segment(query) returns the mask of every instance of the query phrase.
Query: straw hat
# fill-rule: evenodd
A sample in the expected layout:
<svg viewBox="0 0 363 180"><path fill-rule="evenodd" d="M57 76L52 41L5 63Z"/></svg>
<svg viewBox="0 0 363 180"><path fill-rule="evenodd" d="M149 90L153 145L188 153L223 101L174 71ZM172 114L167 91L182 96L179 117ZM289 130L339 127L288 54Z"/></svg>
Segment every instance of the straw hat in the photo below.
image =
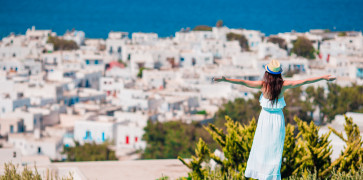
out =
<svg viewBox="0 0 363 180"><path fill-rule="evenodd" d="M279 61L273 59L272 61L271 59L271 62L265 66L265 70L269 73L274 74L281 74L282 70L281 66Z"/></svg>

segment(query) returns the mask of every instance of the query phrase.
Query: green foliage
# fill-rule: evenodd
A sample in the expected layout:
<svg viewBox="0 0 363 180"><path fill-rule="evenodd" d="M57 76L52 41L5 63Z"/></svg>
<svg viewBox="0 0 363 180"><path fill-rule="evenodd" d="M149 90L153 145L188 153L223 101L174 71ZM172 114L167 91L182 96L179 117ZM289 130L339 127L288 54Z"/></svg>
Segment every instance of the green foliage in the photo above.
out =
<svg viewBox="0 0 363 180"><path fill-rule="evenodd" d="M207 128L208 131L216 142L217 142L222 149L224 154L225 159L221 159L213 154L209 155L217 164L221 166L221 170L226 173L227 173L229 169L232 169L240 171L244 171L246 167L248 158L252 144L255 131L257 125L255 119L252 119L248 125L242 125L238 122L234 122L230 117L226 116L226 120L227 134L223 133L223 130L216 127L212 124L209 124L209 128Z"/></svg>
<svg viewBox="0 0 363 180"><path fill-rule="evenodd" d="M142 67L138 69L140 70L139 71L137 75L138 78L142 78L143 72L143 70L147 69L143 67Z"/></svg>
<svg viewBox="0 0 363 180"><path fill-rule="evenodd" d="M142 158L147 159L154 159L177 158L178 156L185 157L189 157L194 151L194 144L197 143L200 137L204 139L209 145L212 150L216 149L216 145L208 134L208 132L204 129L202 124L195 122L190 124L184 123L180 121L171 121L163 123L159 122L154 122L148 121L143 138L147 142L147 146L143 153Z"/></svg>
<svg viewBox="0 0 363 180"><path fill-rule="evenodd" d="M332 153L332 147L328 139L331 132L324 134L320 136L318 133L319 127L312 122L311 121L309 126L307 123L296 117L294 118L297 123L299 131L298 137L302 137L298 141L299 150L300 154L296 160L299 167L292 173L301 172L305 175L307 174L306 170L309 170L311 172L316 172L318 178L326 176L327 172L323 171L330 166L331 162L330 156Z"/></svg>
<svg viewBox="0 0 363 180"><path fill-rule="evenodd" d="M204 179L204 178L206 174L206 169L202 168L202 162L209 156L210 152L210 151L205 142L200 138L196 148L195 151L195 156L192 156L192 159L188 164L182 157L178 156L178 158L179 160L190 169L192 170L192 172L188 175L194 179Z"/></svg>
<svg viewBox="0 0 363 180"><path fill-rule="evenodd" d="M247 39L244 35L240 34L232 33L228 33L226 36L227 40L230 41L236 40L240 43L239 44L243 50L248 51L249 51L249 44Z"/></svg>
<svg viewBox="0 0 363 180"><path fill-rule="evenodd" d="M300 37L299 36L295 42L294 41L292 52L299 56L301 56L310 59L314 59L315 57L314 51L315 53L315 51L313 46L310 40L305 37L301 36Z"/></svg>
<svg viewBox="0 0 363 180"><path fill-rule="evenodd" d="M293 88L295 89L290 89L285 92L284 94L284 98L286 103L286 107L283 110L285 116L285 120L290 123L292 124L296 123L294 121L294 116L296 116L300 117L303 121L310 122L313 118L307 114L315 109L312 108L312 104L308 101L302 100L301 97L303 95L303 91L299 88Z"/></svg>
<svg viewBox="0 0 363 180"><path fill-rule="evenodd" d="M195 27L194 26L193 31L212 31L212 27L205 25L199 25Z"/></svg>
<svg viewBox="0 0 363 180"><path fill-rule="evenodd" d="M323 119L322 117L326 116L325 115L323 110L326 104L327 100L327 99L324 94L324 90L322 87L314 88L313 86L309 86L305 91L307 95L307 100L308 100L313 103L314 109L319 108L320 111L319 118L321 124Z"/></svg>
<svg viewBox="0 0 363 180"><path fill-rule="evenodd" d="M119 63L124 65L124 67L127 67L127 63L125 62L121 59L118 60Z"/></svg>
<svg viewBox="0 0 363 180"><path fill-rule="evenodd" d="M342 37L347 35L347 33L345 32L340 32L339 31L338 36Z"/></svg>
<svg viewBox="0 0 363 180"><path fill-rule="evenodd" d="M222 106L216 113L215 116L214 124L218 127L223 127L226 122L225 117L226 115L232 119L243 124L248 124L250 119L255 118L256 118L258 114L257 114L261 109L259 102L259 98L261 94L262 93L255 93L253 99L245 100L242 98L236 98L233 103L230 101Z"/></svg>
<svg viewBox="0 0 363 180"><path fill-rule="evenodd" d="M67 155L67 161L96 161L113 160L117 160L116 156L114 151L109 149L108 147L108 143L98 144L94 142L90 143L84 143L86 144L82 145L81 146L79 142L75 142L75 147L64 147L64 151L63 153Z"/></svg>
<svg viewBox="0 0 363 180"><path fill-rule="evenodd" d="M204 110L203 110L196 112L196 114L206 115L208 113Z"/></svg>
<svg viewBox="0 0 363 180"><path fill-rule="evenodd" d="M179 158L186 166L193 171L188 175L194 179L205 179L206 175L212 173L208 167L202 167L202 163L203 161L207 162L211 159L215 161L220 169L220 174L213 174L219 177L221 176L226 177L239 177L239 179L243 177L242 173L246 167L249 153L252 146L252 143L256 127L256 122L253 118L249 125L242 125L239 123L234 121L226 115L226 128L227 133L224 133L224 131L211 124L206 128L209 133L213 137L214 141L218 143L222 150L225 158L223 159L210 152L203 140L201 138L195 151L196 156L192 156L192 159L188 164L184 159L180 157Z"/></svg>
<svg viewBox="0 0 363 180"><path fill-rule="evenodd" d="M216 24L216 27L223 27L223 20L218 20Z"/></svg>
<svg viewBox="0 0 363 180"><path fill-rule="evenodd" d="M337 160L331 163L330 156L332 152L328 138L331 132L319 135L319 127L312 122L309 124L296 117L295 118L299 131L297 136L294 135L295 128L292 124L287 124L281 168L281 174L283 178L294 179L320 179L324 178L333 179L358 179L363 176L362 149L362 138L356 124L354 124L351 118L346 118L345 132L348 138L344 138L342 133L335 132L347 142L347 148ZM225 123L227 134L223 130L211 124L206 128L215 141L219 144L223 152L225 158L221 159L210 152L205 142L201 138L198 144L195 154L192 158L191 162L187 163L183 158L178 157L184 164L192 170L188 178L195 179L244 179L243 173L245 169L252 143L256 127L256 123L254 119L247 125L242 125L226 116L226 123ZM217 169L212 170L206 165L202 166L203 162L206 163L213 159L217 164Z"/></svg>
<svg viewBox="0 0 363 180"><path fill-rule="evenodd" d="M54 36L49 36L47 42L48 43L50 43L54 45L54 49L55 51L60 50L74 50L79 48L77 44L75 44L77 43L71 40L65 40L55 36L53 37Z"/></svg>
<svg viewBox="0 0 363 180"><path fill-rule="evenodd" d="M335 115L339 114L343 114L347 112L363 112L363 85L359 85L353 84L353 86L349 87L341 87L336 84L328 84L328 89L329 91L328 96L322 110L325 115L327 115L329 122L335 118Z"/></svg>
<svg viewBox="0 0 363 180"><path fill-rule="evenodd" d="M287 44L285 40L284 39L277 36L272 36L268 38L267 42L270 42L276 44L282 49L288 50L287 49Z"/></svg>
<svg viewBox="0 0 363 180"><path fill-rule="evenodd" d="M281 173L282 178L286 178L292 175L294 171L297 167L296 157L299 155L299 148L297 144L297 138L294 133L295 129L295 127L293 125L289 124L287 124L285 130L285 135L284 148L282 156Z"/></svg>
<svg viewBox="0 0 363 180"><path fill-rule="evenodd" d="M4 165L5 169L4 170L4 174L0 176L0 180L41 180L43 179L40 174L39 174L37 169L35 165L34 167L34 171L33 171L26 166L24 166L24 168L22 172L18 171L19 170L19 166L15 166L14 164L10 163L5 163ZM71 174L68 175L70 176L60 178L56 173L51 173L51 175L48 168L47 173L45 179L48 180L73 180L73 175Z"/></svg>
<svg viewBox="0 0 363 180"><path fill-rule="evenodd" d="M325 170L327 171L327 172L332 170L333 168L337 168L338 173L339 172L350 172L354 173L358 172L360 167L363 163L363 149L362 147L363 143L362 138L360 135L360 131L358 126L354 123L353 122L352 118L347 118L349 117L345 116L345 122L344 127L346 138L344 137L342 132L339 133L339 132L331 127L329 127L330 130L346 143L345 149L341 152L341 156L333 162L331 166Z"/></svg>

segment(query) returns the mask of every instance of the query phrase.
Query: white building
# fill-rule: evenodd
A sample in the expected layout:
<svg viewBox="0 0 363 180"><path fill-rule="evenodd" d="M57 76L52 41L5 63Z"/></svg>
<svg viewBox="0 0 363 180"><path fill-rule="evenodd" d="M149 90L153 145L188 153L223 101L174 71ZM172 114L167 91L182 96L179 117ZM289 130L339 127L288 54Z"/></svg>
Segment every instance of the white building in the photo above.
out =
<svg viewBox="0 0 363 180"><path fill-rule="evenodd" d="M36 155L45 155L52 159L57 160L61 160L61 153L63 150L63 142L61 137L41 137L38 131L38 136L37 134L36 136L37 132L33 133L19 133L9 134L8 138L8 142L14 146L12 147L19 149L21 153L23 156Z"/></svg>
<svg viewBox="0 0 363 180"><path fill-rule="evenodd" d="M115 138L115 133L116 123L114 118L109 116L100 116L96 117L92 117L91 119L77 121L75 122L74 131L74 139L82 144L87 142L91 142L102 143L106 141L112 142Z"/></svg>

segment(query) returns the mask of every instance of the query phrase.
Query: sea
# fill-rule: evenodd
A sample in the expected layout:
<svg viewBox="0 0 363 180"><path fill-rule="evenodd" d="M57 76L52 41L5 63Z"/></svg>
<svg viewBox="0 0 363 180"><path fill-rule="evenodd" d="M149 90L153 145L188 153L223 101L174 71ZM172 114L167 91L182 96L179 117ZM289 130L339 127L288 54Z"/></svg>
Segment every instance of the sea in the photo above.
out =
<svg viewBox="0 0 363 180"><path fill-rule="evenodd" d="M0 0L0 37L8 36L12 31L16 34L24 34L28 28L34 26L38 29L51 29L61 36L69 29L83 30L88 38L107 38L109 31L140 32L153 32L158 33L160 37L174 36L177 31L188 27L192 28L198 25L214 26L218 20L223 20L225 26L232 28L240 28L258 30L268 35L291 31L304 32L314 29L329 29L333 31L347 31L352 30L363 31L363 0Z"/></svg>

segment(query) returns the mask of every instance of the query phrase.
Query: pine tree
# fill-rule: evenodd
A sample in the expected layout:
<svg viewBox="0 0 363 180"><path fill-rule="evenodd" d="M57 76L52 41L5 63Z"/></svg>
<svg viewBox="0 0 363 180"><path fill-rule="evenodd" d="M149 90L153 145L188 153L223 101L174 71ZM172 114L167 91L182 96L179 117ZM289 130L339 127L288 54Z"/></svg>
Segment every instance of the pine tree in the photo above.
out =
<svg viewBox="0 0 363 180"><path fill-rule="evenodd" d="M192 159L188 164L182 157L178 156L178 159L186 166L190 169L193 171L188 175L194 179L206 179L204 178L207 172L208 171L204 168L202 168L202 162L205 160L209 157L210 151L205 142L200 138L196 148L195 151L195 156L192 156Z"/></svg>
<svg viewBox="0 0 363 180"><path fill-rule="evenodd" d="M325 170L325 171L329 172L330 171L335 167L335 169L336 167L338 172L347 172L356 173L359 169L363 162L363 150L362 145L363 143L359 128L353 121L351 117L349 119L346 115L345 118L345 123L344 128L346 136L346 138L344 137L342 132L339 133L338 131L331 127L329 127L330 130L346 143L346 146L344 147L344 151L342 151L340 157L333 162L330 167Z"/></svg>
<svg viewBox="0 0 363 180"><path fill-rule="evenodd" d="M331 132L324 134L320 136L318 133L319 127L312 122L310 122L310 125L295 116L294 119L297 122L299 131L298 137L300 137L298 140L298 146L300 155L296 159L298 167L293 173L302 172L304 176L307 175L308 171L312 172L316 171L318 178L326 175L325 169L329 167L331 161L330 156L332 153L332 147L328 139Z"/></svg>
<svg viewBox="0 0 363 180"><path fill-rule="evenodd" d="M223 151L225 157L223 160L213 154L209 155L217 164L221 166L222 172L227 173L231 169L240 171L240 172L245 170L248 158L252 145L252 143L257 124L256 123L255 119L252 119L249 125L242 125L238 122L234 122L230 117L226 116L226 120L227 134L224 134L223 130L216 127L210 123L208 128L206 128L208 132L212 135L213 139L220 145Z"/></svg>
<svg viewBox="0 0 363 180"><path fill-rule="evenodd" d="M299 153L299 149L297 145L297 138L294 134L295 127L293 125L289 124L286 125L285 132L284 151L283 150L281 169L281 174L282 178L286 178L292 175L297 166L296 158L298 157Z"/></svg>

